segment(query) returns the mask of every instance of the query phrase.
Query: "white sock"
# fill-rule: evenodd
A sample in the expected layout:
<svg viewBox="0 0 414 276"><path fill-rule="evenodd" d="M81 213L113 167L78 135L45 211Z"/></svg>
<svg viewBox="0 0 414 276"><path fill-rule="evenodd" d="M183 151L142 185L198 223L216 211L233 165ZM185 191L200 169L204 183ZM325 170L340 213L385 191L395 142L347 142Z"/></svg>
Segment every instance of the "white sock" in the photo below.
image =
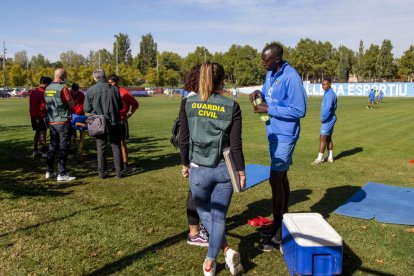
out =
<svg viewBox="0 0 414 276"><path fill-rule="evenodd" d="M329 150L329 157L327 157L333 159L333 151L331 150Z"/></svg>
<svg viewBox="0 0 414 276"><path fill-rule="evenodd" d="M318 160L322 161L323 157L323 153L318 153L318 155L317 160Z"/></svg>

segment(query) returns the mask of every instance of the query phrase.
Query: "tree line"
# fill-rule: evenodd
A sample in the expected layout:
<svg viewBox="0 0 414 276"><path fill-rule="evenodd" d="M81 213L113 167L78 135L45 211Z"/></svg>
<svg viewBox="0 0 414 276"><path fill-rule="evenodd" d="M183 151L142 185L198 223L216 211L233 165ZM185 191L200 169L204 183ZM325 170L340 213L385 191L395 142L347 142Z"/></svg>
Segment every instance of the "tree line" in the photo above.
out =
<svg viewBox="0 0 414 276"><path fill-rule="evenodd" d="M25 50L16 52L13 59L6 62L6 74L0 69L0 86L4 87L4 74L8 87L36 86L41 76L53 76L54 68L63 67L68 71L68 80L79 83L81 87L87 87L93 84L91 76L94 69L101 68L108 73L114 73L118 63L118 74L121 78L124 86L168 86L175 87L181 84L186 73L195 65L208 61L221 63L225 67L227 83L237 86L256 85L262 83L265 73L262 66L260 52L256 49L248 45L233 45L224 53L219 52L211 53L206 47L200 46L183 58L179 54L169 51L159 52L151 32L141 37L138 54L133 58L131 51L132 47L128 34L120 33L115 38L112 51L102 48L96 51L91 50L86 57L72 50L60 54L60 59L55 62L51 62L40 53L29 58ZM364 82L387 81L412 81L414 74L414 45L410 46L400 58L395 58L392 52L393 46L391 41L386 39L379 45L371 44L368 48L360 41L358 51L354 51L344 46L335 47L329 42L316 41L306 38L300 40L294 48L286 46L278 42L284 49L284 59L297 69L303 80L318 82L327 76L338 82L346 82L352 77L355 81Z"/></svg>

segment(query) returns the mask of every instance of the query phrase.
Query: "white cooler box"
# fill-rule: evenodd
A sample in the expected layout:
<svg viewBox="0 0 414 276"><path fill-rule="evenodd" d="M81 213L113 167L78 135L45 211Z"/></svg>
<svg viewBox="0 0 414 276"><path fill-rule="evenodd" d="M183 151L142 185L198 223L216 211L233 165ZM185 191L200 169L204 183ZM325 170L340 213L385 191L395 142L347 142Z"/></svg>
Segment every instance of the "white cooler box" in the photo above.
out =
<svg viewBox="0 0 414 276"><path fill-rule="evenodd" d="M282 230L282 248L285 261L291 275L297 274L304 275L339 275L342 271L342 253L343 249L341 236L328 224L320 214L316 213L288 213L283 215Z"/></svg>

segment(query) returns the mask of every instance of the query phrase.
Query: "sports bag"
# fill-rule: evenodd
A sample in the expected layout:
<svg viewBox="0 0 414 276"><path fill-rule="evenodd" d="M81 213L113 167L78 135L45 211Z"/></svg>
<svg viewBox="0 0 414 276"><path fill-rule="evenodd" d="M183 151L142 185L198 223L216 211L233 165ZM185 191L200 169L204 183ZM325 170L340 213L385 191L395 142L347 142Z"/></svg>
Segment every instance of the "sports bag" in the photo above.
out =
<svg viewBox="0 0 414 276"><path fill-rule="evenodd" d="M105 135L109 133L109 119L104 115L98 114L92 114L94 115L90 115L86 121L87 122L88 132L90 136L94 137L100 135ZM109 96L107 93L105 96L105 105L104 110L107 112L104 114L109 114Z"/></svg>
<svg viewBox="0 0 414 276"><path fill-rule="evenodd" d="M171 130L171 133L172 135L170 139L171 144L176 148L179 148L180 130L180 125L179 118L176 118L173 124L173 126Z"/></svg>
<svg viewBox="0 0 414 276"><path fill-rule="evenodd" d="M103 115L90 115L86 121L87 122L88 132L90 136L95 137L95 136L108 134L108 123L106 117Z"/></svg>

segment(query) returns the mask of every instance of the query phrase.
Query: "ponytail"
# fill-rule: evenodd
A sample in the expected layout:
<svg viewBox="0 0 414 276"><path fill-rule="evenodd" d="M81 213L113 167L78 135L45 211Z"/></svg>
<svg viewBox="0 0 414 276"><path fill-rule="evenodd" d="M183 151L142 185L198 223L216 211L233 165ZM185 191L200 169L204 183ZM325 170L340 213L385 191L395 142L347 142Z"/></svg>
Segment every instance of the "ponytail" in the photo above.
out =
<svg viewBox="0 0 414 276"><path fill-rule="evenodd" d="M213 83L212 68L212 64L208 62L203 64L200 69L199 88L199 92L200 96L203 101L207 101L207 100L213 91Z"/></svg>
<svg viewBox="0 0 414 276"><path fill-rule="evenodd" d="M199 88L200 96L203 101L207 101L209 97L212 93L218 92L222 87L225 74L223 66L217 63L213 63L207 62L202 65L200 71Z"/></svg>

